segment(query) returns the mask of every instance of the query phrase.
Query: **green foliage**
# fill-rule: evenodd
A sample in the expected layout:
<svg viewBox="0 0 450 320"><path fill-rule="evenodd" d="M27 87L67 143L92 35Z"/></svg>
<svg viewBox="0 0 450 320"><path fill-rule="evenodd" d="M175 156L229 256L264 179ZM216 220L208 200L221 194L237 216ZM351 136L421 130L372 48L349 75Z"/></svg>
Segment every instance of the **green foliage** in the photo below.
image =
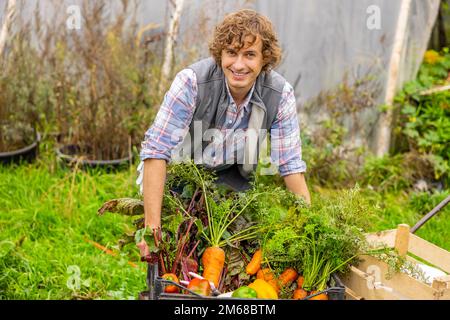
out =
<svg viewBox="0 0 450 320"><path fill-rule="evenodd" d="M368 222L371 215L370 207L361 194L359 188L340 192L332 195L319 195L312 201L313 205L309 207L299 198L281 189L267 190L267 187L259 185L256 192L264 190L265 194L256 205L248 209L248 214L260 223L269 227L269 231L259 236L267 262L279 272L288 267L294 267L304 275L307 289L324 289L331 273L341 271L345 271L349 263L355 259L357 254L362 252L365 247L364 228L368 228Z"/></svg>
<svg viewBox="0 0 450 320"><path fill-rule="evenodd" d="M385 249L376 250L371 252L371 255L377 258L377 259L386 263L388 267L388 270L385 276L387 280L391 279L394 275L400 272L405 273L414 278L424 283L430 282L428 278L422 270L414 263L399 255L396 251L389 248L383 248Z"/></svg>
<svg viewBox="0 0 450 320"><path fill-rule="evenodd" d="M207 217L207 225L203 232L203 236L210 246L223 246L254 238L260 229L254 226L245 226L245 224L240 224L243 228L231 233L230 228L236 220L240 217L243 212L260 194L253 194L249 197L247 196L231 195L231 197L225 197L220 193L220 189L216 189L212 184L213 180L204 180L211 176L211 174L200 168L192 162L186 164L182 164L190 174L189 176L194 177L189 179L200 183L195 186L201 190L204 201L204 207Z"/></svg>
<svg viewBox="0 0 450 320"><path fill-rule="evenodd" d="M0 167L0 299L136 299L139 292L146 288L145 279L146 271L144 265L134 268L127 261L138 263L139 255L137 248L127 248L122 252L117 251L117 240L131 221L131 217L115 215L107 215L101 218L96 217L96 211L103 202L116 196L128 197L133 196L134 173L74 172L59 169L52 173L44 164ZM86 241L86 238L97 242L117 252L115 257L106 254Z"/></svg>
<svg viewBox="0 0 450 320"><path fill-rule="evenodd" d="M363 166L361 175L362 179L361 183L365 185L375 186L377 190L384 191L392 190L396 191L409 188L413 182L411 178L412 174L410 171L411 168L402 166L404 157L401 153L400 155L379 157L371 156L367 157Z"/></svg>
<svg viewBox="0 0 450 320"><path fill-rule="evenodd" d="M376 86L365 78L350 87L346 81L334 91L321 94L312 104L317 109L316 114L329 114L327 118L318 123L317 127L310 133L306 127L302 132L303 157L308 166L307 177L310 184L336 188L349 188L357 183L363 186L368 186L382 192L405 190L411 189L420 178L429 183L440 179L447 187L450 168L450 90L429 94L419 94L435 86L447 84L450 70L450 53L446 48L441 54L430 51L425 55L425 61L416 80L406 84L404 88L395 98L396 108L402 110L397 118L399 125L394 131L395 135L393 154L380 158L370 155L365 148L353 149L346 146L345 141L354 133L356 125L354 119L358 112L364 109L363 105L373 105L373 98L376 94ZM344 115L354 120L343 122ZM380 106L380 111L393 107Z"/></svg>
<svg viewBox="0 0 450 320"><path fill-rule="evenodd" d="M406 84L402 92L398 94L395 100L400 109L401 114L400 123L401 132L407 139L409 150L416 150L421 154L429 155L434 167L435 180L441 179L445 180L449 178L450 164L450 90L432 93L424 93L425 90L448 83L447 79L450 72L450 54L448 49L444 49L441 55L435 52L427 52L425 58L425 62L421 67L417 80Z"/></svg>
<svg viewBox="0 0 450 320"><path fill-rule="evenodd" d="M95 0L83 3L82 13L85 23L80 32L69 32L65 26L52 31L51 44L46 62L46 71L52 74L49 80L51 91L50 99L52 106L51 113L47 115L60 134L62 143L76 145L80 148L79 155L89 159L106 160L123 158L128 155L130 146L140 143L154 113L153 107L156 103L155 92L150 89L155 86L154 65L159 63L149 47L138 44L136 37L136 13L130 1L121 1L123 12L116 16L112 16L104 2Z"/></svg>
<svg viewBox="0 0 450 320"><path fill-rule="evenodd" d="M372 214L371 219L371 225L368 232L376 232L380 230L387 230L397 228L398 224L407 224L413 226L427 213L450 194L449 190L426 192L416 192L412 191L408 193L404 191L394 192L393 191L381 193L370 189L363 189L363 196L371 206ZM450 207L446 206L441 211L418 230L416 235L425 239L446 250L450 250L450 243L448 240L450 237L450 219L448 218L450 213Z"/></svg>
<svg viewBox="0 0 450 320"><path fill-rule="evenodd" d="M331 90L322 92L304 107L308 113L308 122L302 130L302 155L308 166L307 178L315 184L332 187L352 187L358 179L358 169L363 161L363 155L368 151L363 148L355 148L349 142L359 135L364 137L365 128L360 118L365 111L375 107L377 97L380 93L380 86L375 67L371 67L363 75L351 78L348 74L345 74L340 84Z"/></svg>
<svg viewBox="0 0 450 320"><path fill-rule="evenodd" d="M0 167L0 299L121 299L136 298L138 293L145 289L145 266L139 263L139 252L134 245L126 246L120 252L117 242L133 223L133 217L108 214L100 218L96 216L97 209L107 200L120 197L137 197L133 193L135 176L134 171L126 172L105 173L101 171L77 172L66 171L53 166L51 159L47 158L33 165ZM293 261L306 243L297 240L297 232L310 222L316 223L315 231L321 226L332 226L331 230L345 224L351 226L340 230L328 240L340 250L338 242L355 228L355 234L359 234L359 228L372 232L395 228L400 223L407 223L412 226L426 213L448 195L448 191L431 193L378 192L367 189L347 191L315 189L312 195L313 206L309 209L296 197L278 185L275 178L264 177L264 183L258 184L248 194L265 192L258 201L252 202L242 215L248 224L255 220L275 227L269 232L265 232L274 256ZM448 217L450 206L447 206L417 232L419 236L449 251L450 221ZM226 288L238 287L249 280L242 273L244 251L257 247L258 243L244 241L236 248L227 249L227 262L234 273L225 279ZM177 212L167 208L163 213L162 219L168 233L175 231ZM78 266L81 272L79 289L72 290L66 284L74 275L68 267ZM108 255L86 242L85 238L93 240L117 252L117 257ZM278 262L273 264L280 270L288 263ZM138 263L139 268L132 268L127 261ZM41 152L46 155L45 148L52 147L41 145ZM300 268L302 260L296 260Z"/></svg>
<svg viewBox="0 0 450 320"><path fill-rule="evenodd" d="M324 121L321 125L321 128L316 131L312 137L303 134L302 141L302 151L303 157L308 166L307 176L312 182L316 184L336 187L351 184L355 179L354 172L355 174L358 163L353 156L350 160L348 157L348 149L343 148L344 136L348 133L344 126L338 124L334 119Z"/></svg>
<svg viewBox="0 0 450 320"><path fill-rule="evenodd" d="M43 99L46 87L40 80L40 75L43 69L42 63L39 55L36 49L32 47L30 37L29 26L15 33L10 41L10 46L0 62L1 71L0 76L0 152L10 151L19 149L34 142L36 137L35 131L39 126L39 121L40 111L43 107Z"/></svg>

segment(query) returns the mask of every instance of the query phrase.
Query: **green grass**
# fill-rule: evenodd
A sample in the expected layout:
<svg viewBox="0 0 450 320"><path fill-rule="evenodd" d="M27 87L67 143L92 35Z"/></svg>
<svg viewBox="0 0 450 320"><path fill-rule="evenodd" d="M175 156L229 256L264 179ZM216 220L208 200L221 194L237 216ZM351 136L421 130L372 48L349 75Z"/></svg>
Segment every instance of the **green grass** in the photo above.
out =
<svg viewBox="0 0 450 320"><path fill-rule="evenodd" d="M417 193L412 192L408 193L402 192L388 193L381 195L371 192L367 192L367 196L374 200L374 213L371 231L375 231L391 229L395 229L398 224L407 224L412 227L426 214L436 206L450 194L450 190L446 190L439 192L429 193L425 192ZM416 235L445 249L450 251L450 203L421 227L416 233Z"/></svg>
<svg viewBox="0 0 450 320"><path fill-rule="evenodd" d="M392 229L396 229L399 224L408 224L411 228L426 214L436 206L450 194L450 190L436 191L432 193L424 192L419 193L411 191L407 192L406 190L385 192L378 192L365 188L361 188L361 196L365 198L369 204L371 212L368 216L369 221L368 224L367 232L374 232ZM450 251L450 204L448 204L416 232L416 235L440 247ZM314 197L314 192L318 192L328 196L340 196L337 190L325 188L312 188Z"/></svg>
<svg viewBox="0 0 450 320"><path fill-rule="evenodd" d="M134 196L137 190L134 184L135 171L112 173L72 171L40 164L9 167L0 167L0 299L70 299L74 298L99 299L126 299L137 298L138 293L145 289L145 266L139 262L139 253L132 243L116 256L107 255L91 244L86 242L85 238L95 241L113 250L124 231L131 223L131 218L110 214L100 217L96 215L97 209L107 200L118 197ZM135 261L140 267L135 269L126 262Z"/></svg>
<svg viewBox="0 0 450 320"><path fill-rule="evenodd" d="M131 218L110 214L100 217L96 215L96 211L105 201L119 197L135 197L137 192L135 168L116 173L72 171L58 167L54 159L45 158L34 164L9 167L0 167L0 299L135 299L140 291L144 290L146 273L144 264L139 262L138 251L133 244L126 246L123 251L114 257L104 253L84 240L88 238L114 250L118 240L131 225ZM364 190L364 196L370 200L373 206L373 215L371 231L391 229L403 222L413 226L424 215L448 195L448 191L434 194L401 192L381 194L368 190ZM445 249L450 251L450 206L448 206L418 231L419 236ZM136 262L139 267L135 269L126 262ZM78 284L75 272L79 270L80 274Z"/></svg>

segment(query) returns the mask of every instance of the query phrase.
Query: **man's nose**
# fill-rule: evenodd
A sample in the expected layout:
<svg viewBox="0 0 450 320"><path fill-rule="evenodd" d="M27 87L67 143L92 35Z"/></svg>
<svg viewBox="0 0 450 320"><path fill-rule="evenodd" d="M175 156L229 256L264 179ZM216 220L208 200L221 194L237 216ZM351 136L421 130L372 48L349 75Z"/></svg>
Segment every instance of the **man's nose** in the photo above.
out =
<svg viewBox="0 0 450 320"><path fill-rule="evenodd" d="M243 55L238 54L233 66L236 70L237 71L241 70L245 68L245 64L243 60Z"/></svg>

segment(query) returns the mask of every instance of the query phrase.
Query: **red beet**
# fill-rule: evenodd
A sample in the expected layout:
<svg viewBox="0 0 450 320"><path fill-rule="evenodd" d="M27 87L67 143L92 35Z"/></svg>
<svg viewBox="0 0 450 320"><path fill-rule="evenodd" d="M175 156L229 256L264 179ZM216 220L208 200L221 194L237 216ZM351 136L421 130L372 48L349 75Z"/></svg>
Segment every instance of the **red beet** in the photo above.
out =
<svg viewBox="0 0 450 320"><path fill-rule="evenodd" d="M195 259L191 258L183 258L183 264L185 264L187 268L188 272L192 272L197 273L198 271L198 263Z"/></svg>

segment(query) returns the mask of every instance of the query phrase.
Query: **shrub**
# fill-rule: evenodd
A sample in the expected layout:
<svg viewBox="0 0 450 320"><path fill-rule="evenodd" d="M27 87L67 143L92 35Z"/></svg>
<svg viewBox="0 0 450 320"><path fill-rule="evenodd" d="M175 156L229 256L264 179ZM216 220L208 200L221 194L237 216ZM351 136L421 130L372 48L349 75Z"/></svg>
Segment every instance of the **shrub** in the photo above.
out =
<svg viewBox="0 0 450 320"><path fill-rule="evenodd" d="M425 61L420 70L417 80L407 83L396 99L396 104L400 111L399 127L395 130L398 136L396 140L402 140L406 142L406 146L397 146L397 148L406 148L427 156L433 164L434 170L434 179L441 179L448 182L450 166L450 90L434 92L426 90L434 87L446 84L450 78L450 54L447 48L440 55L436 53L432 55L429 51L425 57Z"/></svg>
<svg viewBox="0 0 450 320"><path fill-rule="evenodd" d="M38 53L30 44L30 39L29 26L22 26L12 37L7 51L4 55L5 59L0 60L1 71L0 76L0 152L9 151L19 149L31 143L35 140L35 130L38 125L40 104L41 100L41 92L44 88L43 84L39 82L39 76L42 66Z"/></svg>
<svg viewBox="0 0 450 320"><path fill-rule="evenodd" d="M53 45L49 68L53 75L52 83L54 111L52 115L61 136L61 143L77 145L82 155L89 159L105 160L122 158L128 155L130 147L139 143L153 115L153 105L156 100L152 89L156 83L152 76L156 71L157 60L153 55L147 43L141 44L140 39L136 39L136 11L129 18L129 12L138 7L132 7L129 1L122 1L122 12L113 18L109 15L107 3L100 1L84 1L82 11L84 26L77 32L63 28L53 35Z"/></svg>

